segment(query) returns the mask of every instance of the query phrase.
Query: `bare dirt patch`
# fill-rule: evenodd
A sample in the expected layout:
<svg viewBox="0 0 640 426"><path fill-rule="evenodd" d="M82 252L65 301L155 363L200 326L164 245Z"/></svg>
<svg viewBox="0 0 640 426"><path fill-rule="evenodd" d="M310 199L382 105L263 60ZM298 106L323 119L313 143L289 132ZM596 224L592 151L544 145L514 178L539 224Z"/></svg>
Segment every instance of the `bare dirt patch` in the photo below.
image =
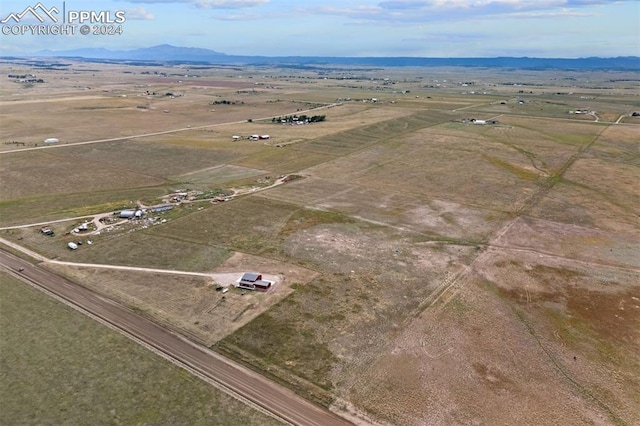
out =
<svg viewBox="0 0 640 426"><path fill-rule="evenodd" d="M622 422L633 423L637 421L637 397L640 391L633 380L640 367L637 349L640 310L626 311L638 302L637 275L609 268L575 268L571 263L542 260L536 255L512 257L490 252L475 264L479 272L465 277L454 297L436 309L429 309L406 326L389 349L363 373L349 391L350 400L394 424L438 424L488 422L495 423L557 423L570 424ZM607 327L623 327L607 337ZM623 300L625 311L619 310ZM526 259L523 263L513 259Z"/></svg>
<svg viewBox="0 0 640 426"><path fill-rule="evenodd" d="M216 273L229 273L236 271L235 277L236 273L251 272L256 272L278 276L279 280L279 284L289 287L294 284L298 285L306 283L313 279L317 276L317 272L295 265L271 259L238 252L236 252L222 264L212 271Z"/></svg>
<svg viewBox="0 0 640 426"><path fill-rule="evenodd" d="M445 136L439 132L434 135L429 128L372 148L354 153L327 164L315 167L307 171L315 176L330 180L347 181L375 190L402 193L423 197L454 201L460 204L473 205L504 211L515 208L524 203L537 186L528 176L524 178L505 169L491 164L482 157L483 147L475 141L470 141L455 137Z"/></svg>
<svg viewBox="0 0 640 426"><path fill-rule="evenodd" d="M354 183L349 183L309 176L302 180L265 192L259 196L326 210L338 211L350 216L400 229L412 230L416 232L458 238L479 239L485 236L496 226L494 222L502 216L499 212L487 211L439 199L424 199L414 194L364 187Z"/></svg>
<svg viewBox="0 0 640 426"><path fill-rule="evenodd" d="M524 248L541 253L571 258L578 260L638 268L640 264L640 246L637 239L630 235L613 235L607 232L594 228L529 218L522 218L517 220L509 230L494 243L497 245L512 248Z"/></svg>
<svg viewBox="0 0 640 426"><path fill-rule="evenodd" d="M301 222L299 230L289 233L284 242L285 253L304 262L322 273L304 286L297 287L295 292L252 323L255 327L247 326L220 342L218 346L222 351L241 355L245 362L266 368L280 379L297 383L296 388L313 399L326 404L333 394L341 396L379 355L388 342L388 336L394 335L430 295L433 289L462 268L462 264L474 256L475 248L414 243L410 236L393 230L356 221L356 222L322 224L306 227Z"/></svg>

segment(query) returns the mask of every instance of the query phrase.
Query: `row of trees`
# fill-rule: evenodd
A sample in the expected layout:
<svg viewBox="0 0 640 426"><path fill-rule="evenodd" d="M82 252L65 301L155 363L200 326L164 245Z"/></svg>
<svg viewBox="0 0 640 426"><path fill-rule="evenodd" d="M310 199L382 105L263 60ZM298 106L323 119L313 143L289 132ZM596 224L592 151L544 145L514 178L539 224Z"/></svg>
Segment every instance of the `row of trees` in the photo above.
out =
<svg viewBox="0 0 640 426"><path fill-rule="evenodd" d="M210 101L209 105L234 105L240 103L240 104L244 104L244 101L240 101L240 102L237 101L221 100Z"/></svg>

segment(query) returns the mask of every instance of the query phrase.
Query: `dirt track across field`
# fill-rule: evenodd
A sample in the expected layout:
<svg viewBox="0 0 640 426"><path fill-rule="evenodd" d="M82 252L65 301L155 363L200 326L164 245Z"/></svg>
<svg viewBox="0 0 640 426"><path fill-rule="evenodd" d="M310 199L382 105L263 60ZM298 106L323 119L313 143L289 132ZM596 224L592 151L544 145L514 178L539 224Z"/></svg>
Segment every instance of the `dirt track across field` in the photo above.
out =
<svg viewBox="0 0 640 426"><path fill-rule="evenodd" d="M21 259L2 250L0 254L0 262L6 268L15 272L23 279L40 288L52 293L80 310L95 316L108 323L128 336L141 341L163 354L177 364L195 372L215 382L230 394L249 401L287 423L298 425L347 425L351 423L329 411L314 405L292 392L254 372L238 365L215 353L178 336L116 303L98 296L90 291L45 269Z"/></svg>

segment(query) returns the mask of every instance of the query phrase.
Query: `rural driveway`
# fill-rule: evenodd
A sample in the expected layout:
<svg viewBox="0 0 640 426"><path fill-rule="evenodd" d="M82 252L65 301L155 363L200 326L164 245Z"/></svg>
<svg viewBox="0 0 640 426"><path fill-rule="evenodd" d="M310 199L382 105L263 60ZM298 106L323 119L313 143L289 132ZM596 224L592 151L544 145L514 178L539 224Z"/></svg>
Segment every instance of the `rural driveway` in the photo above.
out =
<svg viewBox="0 0 640 426"><path fill-rule="evenodd" d="M99 296L89 290L50 271L0 249L0 265L34 285L54 294L68 303L83 311L99 318L135 340L139 340L160 352L175 363L213 381L230 394L242 400L248 400L285 422L296 425L322 426L331 425L348 425L352 423L325 409L313 404L285 388L246 368L235 363L208 349L195 344L165 329L149 320L110 300Z"/></svg>

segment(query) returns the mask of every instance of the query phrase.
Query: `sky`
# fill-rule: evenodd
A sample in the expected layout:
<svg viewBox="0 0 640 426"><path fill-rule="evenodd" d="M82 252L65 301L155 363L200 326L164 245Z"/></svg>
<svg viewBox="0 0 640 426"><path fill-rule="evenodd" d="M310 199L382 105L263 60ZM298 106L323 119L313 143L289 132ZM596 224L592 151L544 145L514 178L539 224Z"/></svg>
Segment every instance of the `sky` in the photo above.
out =
<svg viewBox="0 0 640 426"><path fill-rule="evenodd" d="M163 44L205 48L232 55L301 56L352 56L471 57L522 56L555 58L640 56L640 0L297 0L110 0L104 1L40 0L41 9L37 9L38 0L0 0L0 20L5 20L0 35L0 55L25 54L45 49L62 50L91 47L126 50ZM85 21L91 31L110 30L96 25L108 25L120 16L124 22L113 24L122 33L108 35L80 34L80 22L69 23L70 12L94 12L96 16ZM29 6L36 9L45 26L61 26L64 17L67 26L75 26L64 34L31 34L31 27L41 23L29 12L16 19ZM43 13L44 8L59 20L55 23Z"/></svg>

